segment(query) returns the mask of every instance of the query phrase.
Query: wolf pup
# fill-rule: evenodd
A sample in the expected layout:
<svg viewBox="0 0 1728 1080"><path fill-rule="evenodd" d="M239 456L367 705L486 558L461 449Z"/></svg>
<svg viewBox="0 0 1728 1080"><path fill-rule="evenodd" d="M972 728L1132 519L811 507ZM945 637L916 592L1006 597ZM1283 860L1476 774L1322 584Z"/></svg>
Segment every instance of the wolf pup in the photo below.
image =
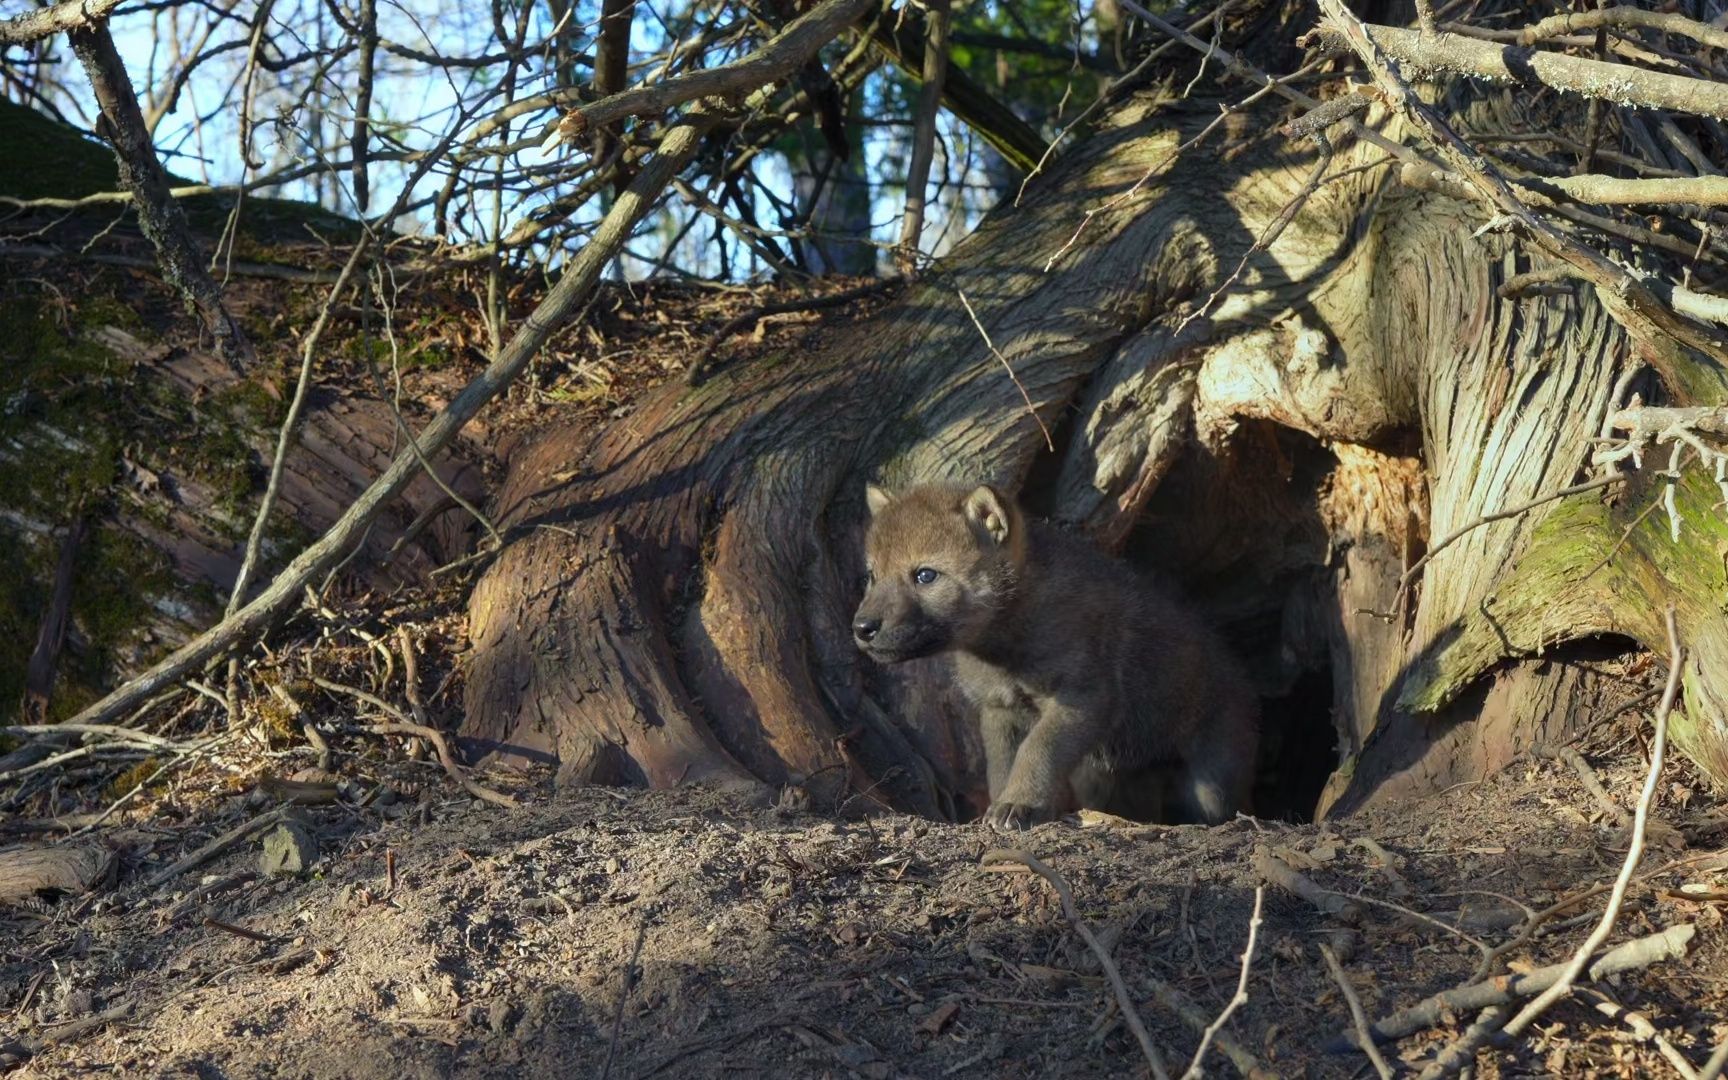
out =
<svg viewBox="0 0 1728 1080"><path fill-rule="evenodd" d="M1243 670L1224 645L1196 616L1081 538L1033 521L992 488L930 484L895 495L872 485L866 490L871 519L866 544L868 587L851 627L861 651L885 664L952 651L959 686L980 711L991 804L984 818L1000 830L1052 820L1072 803L1143 820L1160 816L1164 779L1173 769L1184 817L1218 824L1247 803L1256 758L1258 701Z"/></svg>

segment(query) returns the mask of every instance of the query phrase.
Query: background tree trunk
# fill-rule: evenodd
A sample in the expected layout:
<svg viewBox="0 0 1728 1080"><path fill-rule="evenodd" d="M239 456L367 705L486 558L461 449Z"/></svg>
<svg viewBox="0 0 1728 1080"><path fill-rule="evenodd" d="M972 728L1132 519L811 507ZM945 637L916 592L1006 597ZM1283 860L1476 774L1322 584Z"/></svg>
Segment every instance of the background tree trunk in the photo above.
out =
<svg viewBox="0 0 1728 1080"><path fill-rule="evenodd" d="M887 673L859 663L845 626L857 593L863 481L989 480L1019 491L1027 504L1185 582L1247 655L1267 697L1268 774L1291 768L1331 733L1339 767L1322 798L1317 779L1286 810L1342 812L1484 775L1530 745L1575 729L1606 696L1605 676L1581 660L1602 647L1564 643L1611 633L1660 642L1649 621L1622 615L1572 551L1570 588L1603 611L1487 643L1505 588L1544 556L1546 510L1479 527L1429 564L1405 621L1393 619L1400 577L1434 535L1573 481L1635 345L1587 290L1501 299L1499 285L1542 264L1510 237L1472 234L1481 212L1447 197L1399 187L1374 150L1351 146L1268 251L1255 252L1220 302L1205 304L1315 170L1314 152L1272 133L1281 115L1234 114L1211 146L1177 149L1217 114L1216 102L1188 102L1121 117L1077 147L884 313L810 338L807 350L724 373L701 388L668 387L607 431L555 430L514 454L497 510L515 538L473 592L466 734L485 750L559 762L562 782L769 781L861 790L922 813L967 814L983 805L972 733L934 661ZM1589 551L1621 569L1619 513L1592 492L1556 506L1591 525ZM1315 676L1331 683L1320 699L1288 697ZM1666 591L1646 573L1643 603Z"/></svg>

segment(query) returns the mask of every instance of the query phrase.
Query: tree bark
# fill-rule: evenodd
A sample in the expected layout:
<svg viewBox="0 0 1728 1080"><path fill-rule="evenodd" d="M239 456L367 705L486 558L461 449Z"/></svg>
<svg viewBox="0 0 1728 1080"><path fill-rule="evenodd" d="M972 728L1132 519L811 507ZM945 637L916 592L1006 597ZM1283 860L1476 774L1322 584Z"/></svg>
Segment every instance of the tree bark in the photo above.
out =
<svg viewBox="0 0 1728 1080"><path fill-rule="evenodd" d="M886 672L861 665L845 632L861 567L862 485L947 478L990 481L1020 492L1028 506L1185 580L1246 653L1267 695L1284 694L1302 669L1330 674L1340 766L1314 811L1344 813L1484 776L1533 743L1563 737L1596 716L1605 681L1588 662L1621 635L1659 646L1658 597L1683 596L1690 701L1714 708L1728 674L1728 633L1709 621L1703 555L1728 526L1707 512L1710 481L1688 481L1681 503L1695 538L1675 553L1658 518L1625 535L1638 496L1610 505L1597 490L1475 528L1428 563L1408 604L1400 605L1401 580L1432 537L1575 482L1618 377L1653 348L1627 332L1592 291L1501 298L1502 284L1556 262L1515 237L1474 233L1480 211L1447 195L1401 187L1375 147L1351 145L1266 251L1255 244L1314 173L1314 152L1276 137L1277 113L1231 114L1215 146L1178 149L1217 114L1216 103L1190 101L1119 118L1079 146L879 316L818 334L793 355L721 373L699 388L668 386L608 430L555 429L514 452L497 508L513 539L473 592L465 735L481 750L559 763L562 782L770 782L860 793L924 813L963 814L982 806L975 737L936 660ZM1694 759L1723 741L1693 716ZM1677 584L1661 571L1678 559L1693 559Z"/></svg>
<svg viewBox="0 0 1728 1080"><path fill-rule="evenodd" d="M520 757L559 760L561 780L671 784L694 779L841 783L928 813L979 793L972 732L943 689L937 662L904 674L861 669L845 629L854 602L864 479L875 475L892 484L951 474L1019 487L1044 441L1015 381L1023 385L1049 426L1090 386L1099 367L1129 377L1134 363L1118 353L1156 347L1141 336L1231 264L1303 177L1262 144L1243 168L1254 180L1218 199L1207 162L1172 152L1216 112L1204 105L1121 126L1076 151L1014 211L992 216L934 275L873 321L842 330L787 362L721 373L698 389L668 387L598 437L571 427L515 451L497 510L516 538L478 584L472 599L466 734L480 747ZM1346 250L1343 230L1313 230L1284 245L1282 269L1229 318L1237 322L1294 300ZM1135 498L1101 500L1078 523L1104 531L1121 528L1170 458L1159 438L1109 452L1110 485L1127 483ZM1010 378L959 300L963 291L1015 376ZM1097 210L1051 276L1042 263L1066 248L1085 210ZM1082 456L1066 483L1083 489L1097 455ZM1143 197L1119 198L1150 172ZM1106 394L1095 409L1118 408Z"/></svg>

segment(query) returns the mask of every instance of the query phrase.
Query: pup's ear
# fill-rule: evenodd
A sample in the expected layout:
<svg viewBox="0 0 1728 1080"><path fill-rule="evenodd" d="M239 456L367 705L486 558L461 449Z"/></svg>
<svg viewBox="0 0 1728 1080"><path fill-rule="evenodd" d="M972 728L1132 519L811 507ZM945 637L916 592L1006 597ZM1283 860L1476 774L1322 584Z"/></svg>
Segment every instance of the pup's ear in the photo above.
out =
<svg viewBox="0 0 1728 1080"><path fill-rule="evenodd" d="M969 522L975 523L993 542L999 545L1006 543L1013 527L1013 518L1006 502L992 486L982 484L967 495L962 505L962 512Z"/></svg>
<svg viewBox="0 0 1728 1080"><path fill-rule="evenodd" d="M878 515L893 500L893 496L885 489L875 484L868 484L866 488L866 498L868 510L872 516Z"/></svg>

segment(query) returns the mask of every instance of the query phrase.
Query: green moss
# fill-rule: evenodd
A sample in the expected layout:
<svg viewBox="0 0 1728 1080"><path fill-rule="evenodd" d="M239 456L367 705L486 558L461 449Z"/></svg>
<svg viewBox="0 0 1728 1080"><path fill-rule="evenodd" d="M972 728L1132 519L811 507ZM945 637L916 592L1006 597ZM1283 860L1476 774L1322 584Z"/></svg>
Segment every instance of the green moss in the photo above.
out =
<svg viewBox="0 0 1728 1080"><path fill-rule="evenodd" d="M402 356L401 363L404 370L421 369L435 369L447 366L455 359L449 348L441 342L433 342L421 347L406 351Z"/></svg>
<svg viewBox="0 0 1728 1080"><path fill-rule="evenodd" d="M107 147L31 109L0 99L0 145L7 149L0 157L0 192L20 198L74 198L115 189L119 180L114 155Z"/></svg>
<svg viewBox="0 0 1728 1080"><path fill-rule="evenodd" d="M124 471L192 477L215 488L220 502L238 508L256 484L248 424L218 401L195 403L162 373L129 363L79 335L89 325L140 326L128 309L107 297L71 309L30 296L0 294L0 504L28 524L22 529L0 521L0 637L16 646L0 651L0 716L14 715L23 690L24 668L49 598L60 530L81 517L93 523L78 552L70 613L79 646L61 653L50 710L59 719L92 701L109 685L118 662L134 650L139 628L157 621L159 597L197 604L174 580L166 561L155 550L107 521ZM128 498L128 513L166 525L171 510L164 495ZM46 537L32 530L45 527L55 531Z"/></svg>
<svg viewBox="0 0 1728 1080"><path fill-rule="evenodd" d="M1717 718L1728 714L1728 621L1721 617L1728 602L1728 523L1719 493L1706 468L1687 464L1673 495L1681 527L1677 539L1661 502L1667 482L1656 464L1633 476L1611 502L1595 491L1560 501L1533 531L1531 547L1478 608L1465 616L1413 665L1399 692L1398 706L1417 712L1435 711L1455 699L1470 684L1507 658L1538 656L1564 642L1608 635L1630 636L1661 657L1670 652L1665 613L1672 604L1687 657L1684 673L1687 709L1673 714L1674 743L1719 784L1728 785L1728 726Z"/></svg>
<svg viewBox="0 0 1728 1080"><path fill-rule="evenodd" d="M74 324L81 328L116 327L125 331L142 341L153 342L158 336L146 326L142 318L131 308L112 295L96 294L84 294L78 300L74 315Z"/></svg>
<svg viewBox="0 0 1728 1080"><path fill-rule="evenodd" d="M106 798L110 800L117 799L144 785L148 781L160 770L163 762L154 757L148 757L126 770L109 785L105 793Z"/></svg>
<svg viewBox="0 0 1728 1080"><path fill-rule="evenodd" d="M372 365L379 368L388 369L391 363L392 351L389 341L381 337L355 334L342 341L337 351L341 355L349 359Z"/></svg>

